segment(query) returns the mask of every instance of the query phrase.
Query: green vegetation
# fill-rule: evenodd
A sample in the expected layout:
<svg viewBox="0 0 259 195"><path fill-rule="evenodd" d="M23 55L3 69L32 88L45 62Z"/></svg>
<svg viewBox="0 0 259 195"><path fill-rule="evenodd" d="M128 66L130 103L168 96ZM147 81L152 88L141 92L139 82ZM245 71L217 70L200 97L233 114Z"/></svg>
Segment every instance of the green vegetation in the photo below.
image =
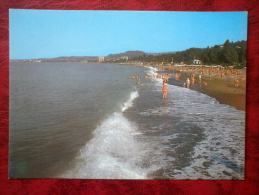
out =
<svg viewBox="0 0 259 195"><path fill-rule="evenodd" d="M241 68L246 66L246 47L247 41L229 42L229 40L225 40L227 41L222 45L215 45L214 47L200 48L191 48L184 51L173 53L175 54L162 54L157 56L149 55L144 55L130 59L133 61L145 62L150 63L166 63L168 64L172 62L175 63L193 64L193 60L196 59L201 61L201 64L213 65L213 64L226 66L227 65L233 65L237 68Z"/></svg>

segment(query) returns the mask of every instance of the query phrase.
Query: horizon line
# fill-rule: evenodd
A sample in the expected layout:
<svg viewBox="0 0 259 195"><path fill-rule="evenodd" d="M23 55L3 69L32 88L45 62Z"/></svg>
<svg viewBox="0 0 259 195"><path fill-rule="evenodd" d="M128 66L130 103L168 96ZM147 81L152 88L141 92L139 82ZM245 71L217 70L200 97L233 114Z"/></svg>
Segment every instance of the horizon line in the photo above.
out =
<svg viewBox="0 0 259 195"><path fill-rule="evenodd" d="M17 59L13 59L9 58L9 60L28 60L45 59L52 59L66 57L108 57L110 55L115 55L122 54L128 52L136 51L137 52L142 52L146 54L162 54L171 53L182 52L192 48L203 49L207 48L208 47L210 48L215 46L222 45L229 39L225 39L227 40L222 44L216 44L212 46L202 47L191 47L184 50L173 51L157 52L146 52L139 50L128 50L124 52L116 53L111 53L107 55L76 55L78 56L73 55L69 56L70 55L64 56L49 57L45 57L29 58ZM246 41L248 40L240 40L236 41L228 41L233 43L237 42Z"/></svg>

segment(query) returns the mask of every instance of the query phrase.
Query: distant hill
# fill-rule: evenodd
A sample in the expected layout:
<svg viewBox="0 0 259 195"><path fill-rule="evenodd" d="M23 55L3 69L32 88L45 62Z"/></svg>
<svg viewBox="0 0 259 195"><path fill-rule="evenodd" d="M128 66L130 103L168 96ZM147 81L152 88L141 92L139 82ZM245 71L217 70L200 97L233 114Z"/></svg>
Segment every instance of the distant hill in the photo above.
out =
<svg viewBox="0 0 259 195"><path fill-rule="evenodd" d="M84 62L88 61L89 62L93 62L98 60L98 57L96 56L66 56L62 57L52 58L47 58L39 59L37 59L42 61L40 62Z"/></svg>
<svg viewBox="0 0 259 195"><path fill-rule="evenodd" d="M111 54L107 56L108 59L113 58L119 58L123 56L127 56L129 59L145 55L145 52L139 51L127 51L127 52L116 54Z"/></svg>
<svg viewBox="0 0 259 195"><path fill-rule="evenodd" d="M153 53L146 53L142 51L127 51L127 52L116 54L111 54L105 57L108 59L115 58L119 58L123 56L127 56L130 59L137 57L144 56L144 55L146 56L151 55L156 56L166 54L174 54L177 52L169 52Z"/></svg>
<svg viewBox="0 0 259 195"><path fill-rule="evenodd" d="M60 56L62 57L50 58L43 58L27 60L15 60L18 61L28 61L32 62L36 61L47 62L97 62L98 60L98 56ZM120 58L124 56L127 56L129 60L135 58L143 56L148 56L150 55L157 56L165 54L174 54L177 52L173 52L155 53L146 53L142 51L137 51L128 51L123 53L113 54L109 54L108 56L104 56L106 60L113 59L118 60L118 58Z"/></svg>
<svg viewBox="0 0 259 195"><path fill-rule="evenodd" d="M162 52L160 53L146 53L146 55L151 55L156 56L163 55L166 54L164 55L171 54L175 54L178 52Z"/></svg>
<svg viewBox="0 0 259 195"><path fill-rule="evenodd" d="M73 61L77 62L85 60L91 60L89 61L97 60L98 57L94 56L71 56L69 57L61 57L55 58L55 60L60 61Z"/></svg>

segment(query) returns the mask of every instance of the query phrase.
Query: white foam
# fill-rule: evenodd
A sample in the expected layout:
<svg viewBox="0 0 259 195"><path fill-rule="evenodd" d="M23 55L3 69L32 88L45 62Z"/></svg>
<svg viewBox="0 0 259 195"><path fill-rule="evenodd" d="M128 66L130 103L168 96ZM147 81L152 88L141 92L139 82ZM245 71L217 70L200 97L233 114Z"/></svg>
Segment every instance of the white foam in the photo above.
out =
<svg viewBox="0 0 259 195"><path fill-rule="evenodd" d="M104 121L102 123L98 128L94 130L93 135L93 139L88 142L80 151L79 155L77 158L77 168L69 173L66 177L96 179L147 179L148 170L143 168L142 164L142 160L145 155L145 150L146 146L144 146L137 141L134 137L138 134L137 127L129 121L120 113L114 113L113 115Z"/></svg>
<svg viewBox="0 0 259 195"><path fill-rule="evenodd" d="M157 73L155 72L159 70L158 69L154 67L145 67L148 69L147 74L151 77L155 74Z"/></svg>
<svg viewBox="0 0 259 195"><path fill-rule="evenodd" d="M122 112L123 112L129 108L132 107L133 103L133 100L139 96L138 92L136 91L135 91L131 93L130 96L129 100L126 102L124 104L122 108Z"/></svg>
<svg viewBox="0 0 259 195"><path fill-rule="evenodd" d="M185 122L197 125L204 130L205 139L199 143L194 148L193 154L192 156L193 160L190 166L188 166L183 169L174 171L176 174L172 178L179 179L195 179L199 178L206 179L244 179L243 169L244 165L245 131L245 112L243 111L237 110L233 107L219 103L216 99L204 94L202 94L196 91L185 88L172 85L168 85L168 100L169 104L167 106L163 107L158 106L151 109L145 110L140 113L145 116L170 116L174 117L176 116L180 117L179 122ZM155 86L160 93L161 86L158 81ZM169 138L167 137L160 137L161 143ZM232 163L237 166L237 168L229 166L228 162ZM204 164L209 166L205 168ZM171 134L170 139L173 138ZM218 161L214 159L219 159Z"/></svg>
<svg viewBox="0 0 259 195"><path fill-rule="evenodd" d="M148 173L158 168L153 165L147 165L146 159L148 159L148 153L152 150L148 143L142 143L136 140L136 138L144 134L139 132L136 125L132 123L122 115L124 111L133 106L133 102L139 95L137 91L133 91L130 95L129 99L124 104L122 108L122 112L115 112L98 126L93 132L93 137L80 151L76 159L75 168L62 175L65 178L110 179L148 179Z"/></svg>

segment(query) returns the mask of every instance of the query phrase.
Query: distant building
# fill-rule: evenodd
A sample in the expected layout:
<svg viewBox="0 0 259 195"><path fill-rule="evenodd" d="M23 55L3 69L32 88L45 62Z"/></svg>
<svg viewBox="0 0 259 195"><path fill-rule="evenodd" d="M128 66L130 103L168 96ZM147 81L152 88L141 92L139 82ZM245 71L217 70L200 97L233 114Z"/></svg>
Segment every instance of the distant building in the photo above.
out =
<svg viewBox="0 0 259 195"><path fill-rule="evenodd" d="M124 60L128 60L128 56L122 56L121 59Z"/></svg>
<svg viewBox="0 0 259 195"><path fill-rule="evenodd" d="M103 62L104 60L104 56L99 56L98 58L98 62Z"/></svg>
<svg viewBox="0 0 259 195"><path fill-rule="evenodd" d="M194 59L193 62L194 65L200 65L201 63L201 61L196 59Z"/></svg>

